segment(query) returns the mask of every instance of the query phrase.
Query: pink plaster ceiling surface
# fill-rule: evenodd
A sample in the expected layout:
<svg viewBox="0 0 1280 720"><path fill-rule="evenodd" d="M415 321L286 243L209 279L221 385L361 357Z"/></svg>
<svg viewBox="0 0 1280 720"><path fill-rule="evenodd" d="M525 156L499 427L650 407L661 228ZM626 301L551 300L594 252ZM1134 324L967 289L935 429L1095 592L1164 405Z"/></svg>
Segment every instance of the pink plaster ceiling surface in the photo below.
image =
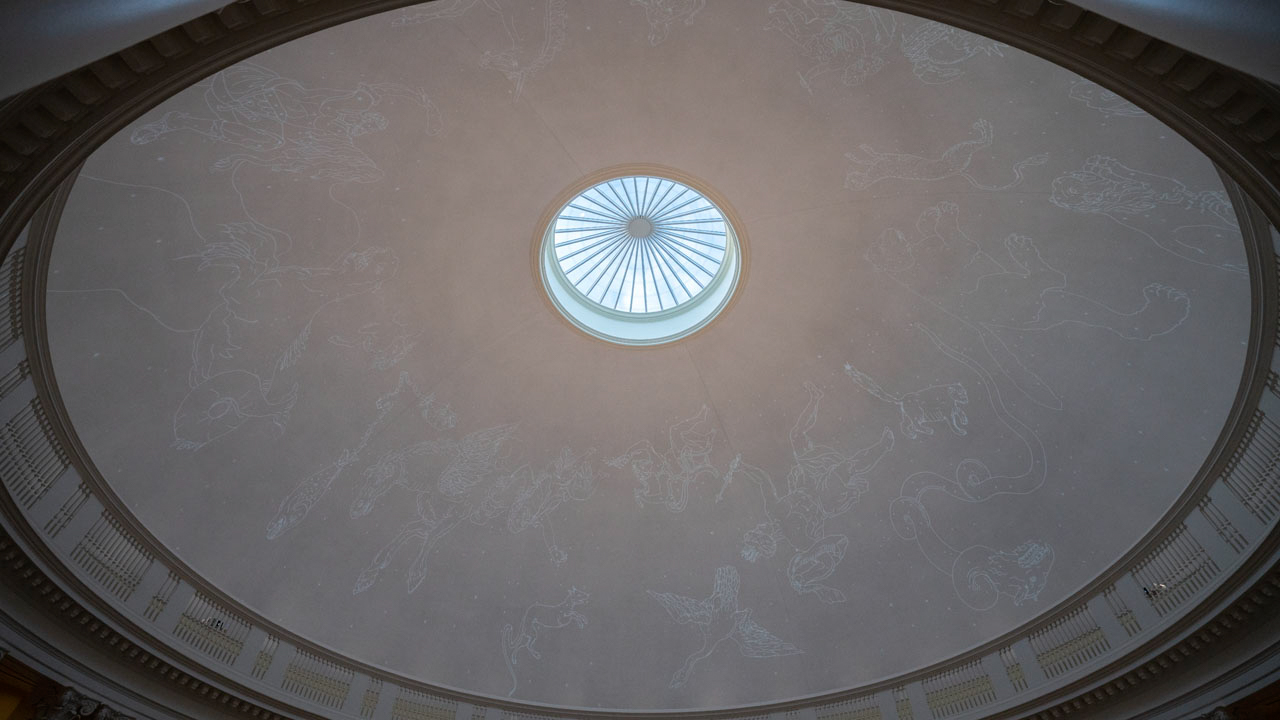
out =
<svg viewBox="0 0 1280 720"><path fill-rule="evenodd" d="M347 655L432 683L549 704L618 708L702 708L755 703L847 688L937 662L1016 627L1069 596L1132 547L1188 485L1219 433L1239 382L1250 310L1237 222L1213 165L1173 132L1120 99L1046 62L956 29L854 4L789 1L441 0L330 29L266 52L177 94L96 151L76 183L55 242L47 303L56 377L76 427L97 466L146 526L221 589L278 623ZM703 333L668 346L637 351L586 338L551 310L530 260L538 220L558 193L595 170L628 162L668 165L719 190L738 212L751 260L736 302Z"/></svg>

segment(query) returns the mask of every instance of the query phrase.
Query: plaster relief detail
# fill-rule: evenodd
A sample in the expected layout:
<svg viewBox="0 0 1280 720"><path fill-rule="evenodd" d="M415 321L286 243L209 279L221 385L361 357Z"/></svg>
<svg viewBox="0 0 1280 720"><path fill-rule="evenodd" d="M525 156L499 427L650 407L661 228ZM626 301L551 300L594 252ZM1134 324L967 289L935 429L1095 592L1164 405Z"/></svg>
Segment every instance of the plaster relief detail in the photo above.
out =
<svg viewBox="0 0 1280 720"><path fill-rule="evenodd" d="M654 47L661 45L667 38L674 24L679 21L687 26L692 25L697 14L705 8L706 0L630 0L630 4L642 6L644 10L649 29L648 38L649 44Z"/></svg>
<svg viewBox="0 0 1280 720"><path fill-rule="evenodd" d="M1108 117L1150 117L1147 113L1134 104L1113 92L1091 81L1082 78L1074 81L1071 86L1069 93L1070 99L1083 103L1088 107Z"/></svg>
<svg viewBox="0 0 1280 720"><path fill-rule="evenodd" d="M848 599L844 592L826 584L844 557L849 545L848 536L829 530L827 523L851 511L870 487L866 477L893 448L895 436L889 428L884 428L878 440L870 446L848 453L812 439L810 433L816 424L823 392L811 383L805 383L809 399L790 434L793 462L784 487L778 487L766 471L738 457L731 467L731 472L746 479L750 490L759 491L764 521L744 534L740 553L744 560L751 562L774 557L779 548L787 547L792 554L786 568L788 583L797 594L812 594L824 603L842 603Z"/></svg>
<svg viewBox="0 0 1280 720"><path fill-rule="evenodd" d="M837 72L844 86L858 86L868 78L881 72L900 52L917 79L928 85L948 84L965 74L964 63L978 56L1003 56L1003 44L941 23L910 18L884 10L833 0L778 0L769 6L770 21L765 28L781 32L796 46L800 55L809 62L808 68L798 74L802 85L812 93L819 78Z"/></svg>
<svg viewBox="0 0 1280 720"><path fill-rule="evenodd" d="M968 171L975 154L991 148L994 142L994 129L990 122L981 118L972 125L976 137L956 143L936 158L904 153L881 152L865 143L845 156L851 166L846 176L845 187L859 192L886 180L935 181L956 177L962 177L973 187L983 191L994 192L1009 190L1019 185L1024 180L1023 171L1028 167L1042 165L1048 161L1048 155L1043 153L1028 157L1014 164L1012 168L1013 180L1002 185L989 185L981 182Z"/></svg>
<svg viewBox="0 0 1280 720"><path fill-rule="evenodd" d="M504 625L501 634L503 656L511 676L512 684L507 696L513 696L518 687L517 667L522 650L529 660L541 660L542 656L534 647L541 632L565 628L571 626L582 630L588 623L588 618L576 609L588 602L590 594L573 586L563 600L556 604L536 603L529 606L523 614L518 629L511 624Z"/></svg>
<svg viewBox="0 0 1280 720"><path fill-rule="evenodd" d="M1029 237L1011 233L1002 242L1003 254L990 254L962 230L958 221L960 209L954 202L944 202L925 210L918 218L914 240L897 228L886 229L864 255L877 271L887 274L911 293L954 321L957 328L972 334L974 350L984 356L983 366L1006 380L1035 403L1051 409L1063 408L1060 395L1038 376L1004 339L1008 333L1044 332L1065 325L1076 325L1104 330L1125 340L1144 342L1176 331L1191 314L1191 298L1186 292L1155 282L1142 287L1129 307L1114 307L1070 288L1069 277L1046 261L1036 243ZM948 268L949 283L943 286L932 279L942 268Z"/></svg>
<svg viewBox="0 0 1280 720"><path fill-rule="evenodd" d="M1087 159L1083 167L1054 179L1050 201L1059 207L1079 213L1101 215L1145 238L1162 250L1184 260L1244 275L1247 270L1238 248L1239 223L1224 191L1193 190L1174 178L1133 169L1110 157L1096 155Z"/></svg>
<svg viewBox="0 0 1280 720"><path fill-rule="evenodd" d="M136 146L153 143L175 132L193 133L238 150L212 164L215 171L233 170L244 164L260 166L275 172L300 174L317 181L371 183L382 179L384 171L356 144L356 138L387 129L389 120L377 109L390 98L403 98L426 110L422 132L433 136L441 130L440 114L423 91L395 83L360 83L351 90L309 87L255 63L239 63L201 83L208 114L194 115L180 111L168 111L161 119L145 123L133 131L130 139Z"/></svg>
<svg viewBox="0 0 1280 720"><path fill-rule="evenodd" d="M798 73L802 85L812 93L816 80L830 74L836 74L845 86L855 86L882 69L887 62L886 55L894 46L897 29L897 16L889 11L835 0L780 0L769 5L769 20L766 29L779 31L795 45L799 53L809 64L806 70Z"/></svg>
<svg viewBox="0 0 1280 720"><path fill-rule="evenodd" d="M895 528L902 538L915 541L930 564L951 578L953 590L960 601L974 611L992 610L1002 597L1007 598L1016 606L1035 601L1044 589L1054 561L1053 549L1043 541L1029 540L1010 550L1000 550L978 544L959 550L944 541L934 528L921 501L904 497L894 501Z"/></svg>
<svg viewBox="0 0 1280 720"><path fill-rule="evenodd" d="M399 27L421 24L436 20L461 17L480 4L500 21L508 42L502 49L485 49L478 63L483 69L500 71L512 83L514 99L519 99L529 80L549 64L562 49L565 44L568 12L566 0L543 0L537 5L510 0L443 0L438 3L428 3L425 9L405 12L392 21L392 26ZM541 8L535 21L530 19L525 6Z"/></svg>
<svg viewBox="0 0 1280 720"><path fill-rule="evenodd" d="M706 599L699 600L669 592L647 591L649 596L660 604L674 621L681 625L689 625L701 642L701 646L690 655L672 677L668 687L674 689L682 687L688 682L695 667L699 662L712 656L718 647L727 641L732 641L741 655L750 658L773 658L802 653L799 648L778 638L751 618L751 608L739 609L739 596L740 579L737 569L732 566L724 566L716 569L713 591Z"/></svg>
<svg viewBox="0 0 1280 720"><path fill-rule="evenodd" d="M648 439L638 441L622 454L606 461L609 466L615 468L628 468L639 485L634 492L637 503L642 507L647 504L658 504L675 513L681 512L687 507L690 487L697 479L708 474L720 474L709 461L717 431L708 420L709 409L704 405L697 414L673 425L668 430L668 448L660 453Z"/></svg>

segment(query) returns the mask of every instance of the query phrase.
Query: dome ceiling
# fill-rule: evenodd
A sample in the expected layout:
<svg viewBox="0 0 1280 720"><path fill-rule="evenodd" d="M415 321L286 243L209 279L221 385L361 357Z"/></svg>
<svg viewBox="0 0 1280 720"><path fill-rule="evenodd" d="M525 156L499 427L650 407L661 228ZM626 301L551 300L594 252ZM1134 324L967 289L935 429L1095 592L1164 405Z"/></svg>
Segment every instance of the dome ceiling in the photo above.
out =
<svg viewBox="0 0 1280 720"><path fill-rule="evenodd" d="M106 479L150 530L223 591L291 630L352 657L434 684L549 704L623 708L709 708L842 690L933 663L998 636L1067 598L1133 546L1186 487L1216 439L1238 387L1250 311L1243 245L1222 184L1210 162L1174 133L1107 91L1037 58L943 25L849 3L738 1L443 0L346 24L278 47L179 93L100 148L83 169L60 223L49 274L48 327L58 386L82 441ZM747 263L733 303L702 332L661 348L619 348L576 331L544 296L534 252L559 195L605 167L657 164L697 179L731 203Z"/></svg>

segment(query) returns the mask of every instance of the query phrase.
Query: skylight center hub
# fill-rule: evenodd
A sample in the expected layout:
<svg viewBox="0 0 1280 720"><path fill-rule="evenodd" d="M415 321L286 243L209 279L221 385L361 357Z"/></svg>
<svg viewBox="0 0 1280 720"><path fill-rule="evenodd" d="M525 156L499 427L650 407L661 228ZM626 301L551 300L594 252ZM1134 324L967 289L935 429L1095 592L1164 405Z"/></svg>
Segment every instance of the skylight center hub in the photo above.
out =
<svg viewBox="0 0 1280 720"><path fill-rule="evenodd" d="M652 221L646 217L637 215L628 222L627 230L629 235L633 238L648 238L654 233L654 225Z"/></svg>

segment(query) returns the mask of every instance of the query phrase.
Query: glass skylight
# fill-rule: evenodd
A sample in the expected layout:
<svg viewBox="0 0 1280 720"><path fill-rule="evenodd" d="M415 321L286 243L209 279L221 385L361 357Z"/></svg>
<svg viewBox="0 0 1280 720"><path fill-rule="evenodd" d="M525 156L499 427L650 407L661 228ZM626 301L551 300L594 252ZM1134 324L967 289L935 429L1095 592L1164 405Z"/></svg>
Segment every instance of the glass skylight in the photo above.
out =
<svg viewBox="0 0 1280 720"><path fill-rule="evenodd" d="M717 207L701 193L677 181L662 177L629 176L614 178L589 187L569 201L557 215L552 228L554 259L568 284L589 301L610 311L629 314L664 313L698 298L714 284L724 265L729 239L725 217Z"/></svg>

